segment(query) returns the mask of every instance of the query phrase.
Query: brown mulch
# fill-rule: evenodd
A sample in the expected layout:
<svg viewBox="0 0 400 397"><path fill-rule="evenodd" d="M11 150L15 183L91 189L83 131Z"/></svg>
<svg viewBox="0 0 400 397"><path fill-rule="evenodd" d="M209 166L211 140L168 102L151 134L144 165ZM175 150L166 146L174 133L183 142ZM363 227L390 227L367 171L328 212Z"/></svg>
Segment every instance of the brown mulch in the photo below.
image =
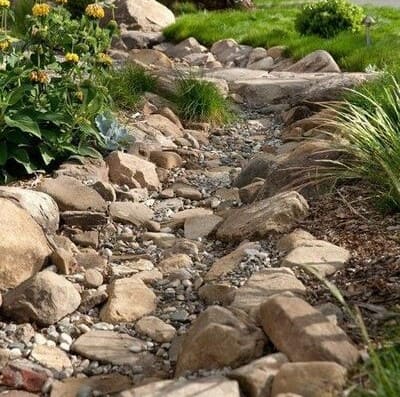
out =
<svg viewBox="0 0 400 397"><path fill-rule="evenodd" d="M337 286L349 304L360 308L370 336L376 340L385 339L397 328L400 337L400 214L384 214L372 203L371 194L365 186L357 185L350 186L342 186L331 194L309 201L311 215L300 226L317 237L351 250L352 258L345 269L336 273L330 280ZM336 303L335 299L324 284L308 275L303 274L302 280L312 287L309 298L315 304L330 302ZM345 328L358 340L358 329L346 321Z"/></svg>

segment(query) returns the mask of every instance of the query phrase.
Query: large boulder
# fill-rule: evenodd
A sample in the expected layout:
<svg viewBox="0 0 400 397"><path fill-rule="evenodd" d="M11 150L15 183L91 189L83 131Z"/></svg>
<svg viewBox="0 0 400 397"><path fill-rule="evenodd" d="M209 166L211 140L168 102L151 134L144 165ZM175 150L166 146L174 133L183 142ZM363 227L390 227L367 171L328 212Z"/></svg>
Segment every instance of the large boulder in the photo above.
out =
<svg viewBox="0 0 400 397"><path fill-rule="evenodd" d="M10 199L15 201L33 217L38 224L42 227L45 232L54 233L58 230L59 224L59 210L55 201L48 195L43 193L16 187L0 187L0 197Z"/></svg>
<svg viewBox="0 0 400 397"><path fill-rule="evenodd" d="M0 198L0 221L1 225L0 232L0 288L10 288L15 287L39 271L45 262L51 252L45 236L41 228L30 215L11 200Z"/></svg>
<svg viewBox="0 0 400 397"><path fill-rule="evenodd" d="M154 0L115 0L115 19L121 24L125 24L128 29L148 31L158 31L175 22L174 14L166 7L162 4Z"/></svg>
<svg viewBox="0 0 400 397"><path fill-rule="evenodd" d="M35 322L41 325L50 325L55 323L67 315L73 312L79 307L81 300L79 293L72 283L67 280L62 276L50 271L42 271L5 294L3 299L2 312L7 316L19 322Z"/></svg>
<svg viewBox="0 0 400 397"><path fill-rule="evenodd" d="M297 192L291 191L278 194L274 196L233 211L226 219L218 229L216 233L217 238L224 241L230 241L232 240L241 241L245 239L259 238L263 238L271 232L284 232L289 230L296 222L305 218L308 214L309 207L307 201Z"/></svg>
<svg viewBox="0 0 400 397"><path fill-rule="evenodd" d="M256 358L260 357L263 351L265 340L263 333L256 326L243 316L240 318L227 309L217 306L210 306L205 311L200 314L186 334L178 357L175 376L180 376L187 371L196 371L200 369L213 369L227 367L235 368L241 365L246 364Z"/></svg>

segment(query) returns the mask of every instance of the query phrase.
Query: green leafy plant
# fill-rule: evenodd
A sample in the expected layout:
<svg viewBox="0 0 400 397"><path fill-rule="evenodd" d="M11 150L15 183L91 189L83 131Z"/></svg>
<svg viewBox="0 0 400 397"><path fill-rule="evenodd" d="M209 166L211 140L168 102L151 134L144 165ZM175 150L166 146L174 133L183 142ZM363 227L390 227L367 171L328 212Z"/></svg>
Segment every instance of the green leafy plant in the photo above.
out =
<svg viewBox="0 0 400 397"><path fill-rule="evenodd" d="M398 80L392 76L391 84L378 91L379 96L375 97L375 92L361 92L353 91L353 96L359 99L355 102L346 101L332 109L336 115L336 119L330 122L335 129L342 133L333 135L333 149L339 151L343 154L342 159L328 164L328 174L340 180L360 179L370 184L379 203L385 210L400 210L400 85Z"/></svg>
<svg viewBox="0 0 400 397"><path fill-rule="evenodd" d="M0 174L3 181L11 177L50 168L71 155L98 156L105 143L95 124L95 117L110 108L112 102L107 89L102 83L111 65L111 58L103 52L109 46L114 30L110 28L100 28L99 21L104 15L104 8L97 3L87 10L87 15L82 15L80 20L72 20L69 13L62 5L62 0L55 6L45 3L34 3L30 13L25 18L25 29L21 35L11 36L11 32L19 32L18 28L13 30L14 13L7 0L1 0L0 7L2 22L0 29L0 59L3 69L0 75Z"/></svg>
<svg viewBox="0 0 400 397"><path fill-rule="evenodd" d="M193 77L181 78L178 81L176 94L172 99L175 103L179 113L185 120L194 121L210 122L214 124L222 124L231 121L233 117L230 104L213 83L205 80L198 79Z"/></svg>
<svg viewBox="0 0 400 397"><path fill-rule="evenodd" d="M296 18L295 25L298 32L305 35L317 35L324 38L328 38L336 36L340 32L348 30L355 31L359 30L363 17L363 11L361 7L352 4L345 0L322 0L315 3L306 4Z"/></svg>
<svg viewBox="0 0 400 397"><path fill-rule="evenodd" d="M107 76L107 81L105 82L113 99L115 104L120 108L125 109L133 109L138 106L145 92L151 92L155 90L157 83L157 79L144 69L144 68L128 62L124 64L121 68L112 70L111 76Z"/></svg>
<svg viewBox="0 0 400 397"><path fill-rule="evenodd" d="M199 10L198 9L197 5L193 2L189 1L175 1L172 5L172 9L175 14L177 15L190 14L195 13Z"/></svg>

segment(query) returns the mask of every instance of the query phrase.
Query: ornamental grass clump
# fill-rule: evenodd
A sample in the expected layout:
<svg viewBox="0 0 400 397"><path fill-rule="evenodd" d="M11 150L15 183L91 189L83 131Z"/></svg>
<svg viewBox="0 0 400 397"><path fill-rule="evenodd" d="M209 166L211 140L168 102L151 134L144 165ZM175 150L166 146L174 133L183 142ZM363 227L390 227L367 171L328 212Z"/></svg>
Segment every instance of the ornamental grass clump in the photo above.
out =
<svg viewBox="0 0 400 397"><path fill-rule="evenodd" d="M351 98L333 109L337 117L332 123L337 131L341 132L340 136L334 135L334 149L343 153L342 159L328 164L328 173L333 177L343 180L352 180L357 179L367 182L371 187L378 202L385 210L400 210L400 84L398 79L392 77L389 84L378 91L353 91Z"/></svg>
<svg viewBox="0 0 400 397"><path fill-rule="evenodd" d="M99 156L104 147L104 138L97 128L95 118L111 108L112 100L104 83L111 74L112 60L106 53L111 43L112 36L116 33L116 25L111 23L104 27L99 24L105 14L103 5L95 3L87 5L86 12L77 19L72 19L69 11L65 8L66 0L58 0L53 3L41 2L31 3L27 0L20 0L15 6L8 0L0 0L1 23L0 28L0 62L2 69L0 76L0 181L6 181L13 177L49 169L72 155Z"/></svg>
<svg viewBox="0 0 400 397"><path fill-rule="evenodd" d="M219 125L230 122L233 118L233 113L229 102L212 82L191 77L178 79L177 92L172 99L175 103L178 111L182 118L189 121L209 122L216 125Z"/></svg>

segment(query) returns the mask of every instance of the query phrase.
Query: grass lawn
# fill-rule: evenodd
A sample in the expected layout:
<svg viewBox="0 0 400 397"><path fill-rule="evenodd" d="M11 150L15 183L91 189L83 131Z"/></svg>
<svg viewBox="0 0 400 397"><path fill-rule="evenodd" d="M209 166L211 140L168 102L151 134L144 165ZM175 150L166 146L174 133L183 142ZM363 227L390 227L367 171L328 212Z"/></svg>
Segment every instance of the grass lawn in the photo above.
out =
<svg viewBox="0 0 400 397"><path fill-rule="evenodd" d="M317 49L324 49L330 52L342 68L349 71L362 71L371 64L380 68L388 67L389 68L400 67L400 9L364 6L365 13L374 16L378 24L372 29L373 44L368 48L365 43L365 32L354 33L350 32L344 32L331 39L323 39L316 36L302 36L294 30L294 20L301 6L301 2L289 0L256 0L257 10L248 12L238 11L201 12L193 14L187 14L180 17L175 24L167 28L164 33L167 38L174 41L179 41L192 36L196 38L205 45L210 45L219 39L232 38L243 44L248 44L254 46L269 47L277 45L284 45L288 47L288 55L292 56L297 59Z"/></svg>

